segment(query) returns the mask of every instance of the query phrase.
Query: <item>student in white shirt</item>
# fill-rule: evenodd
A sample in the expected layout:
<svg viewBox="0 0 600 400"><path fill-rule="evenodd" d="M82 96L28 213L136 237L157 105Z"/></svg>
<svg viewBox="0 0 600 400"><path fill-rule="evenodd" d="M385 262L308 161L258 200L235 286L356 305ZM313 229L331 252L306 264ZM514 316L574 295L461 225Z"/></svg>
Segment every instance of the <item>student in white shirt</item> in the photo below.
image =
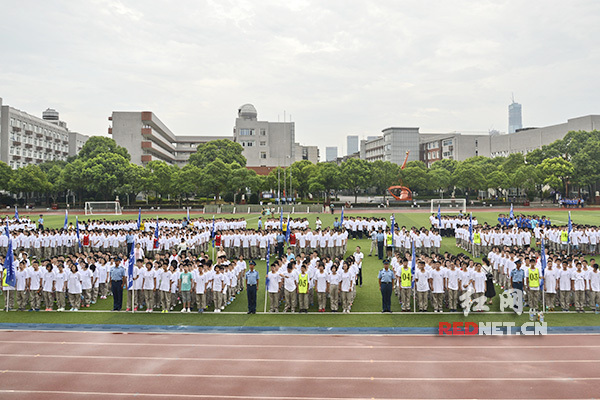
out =
<svg viewBox="0 0 600 400"><path fill-rule="evenodd" d="M269 301L269 312L278 312L279 302L279 292L281 288L282 280L282 275L278 273L277 268L277 263L273 262L271 265L271 269L267 277L267 283L268 281L267 289Z"/></svg>
<svg viewBox="0 0 600 400"><path fill-rule="evenodd" d="M142 288L144 293L144 298L146 305L146 312L150 313L153 311L154 299L154 293L156 290L156 277L152 262L146 262L146 268L142 274L143 284Z"/></svg>
<svg viewBox="0 0 600 400"><path fill-rule="evenodd" d="M29 269L27 276L28 283L27 285L29 292L30 311L39 311L41 303L42 295L42 276L43 272L39 269L39 265L37 261L33 261L32 265Z"/></svg>
<svg viewBox="0 0 600 400"><path fill-rule="evenodd" d="M82 307L89 308L91 303L92 282L93 274L89 267L87 263L83 262L82 268L79 272L81 280L83 299Z"/></svg>
<svg viewBox="0 0 600 400"><path fill-rule="evenodd" d="M76 266L72 263L70 266L70 272L67 273L67 287L69 302L71 305L71 311L78 311L80 307L82 289L80 276Z"/></svg>
<svg viewBox="0 0 600 400"><path fill-rule="evenodd" d="M356 280L356 284L362 287L362 262L364 258L364 254L361 251L361 247L357 246L353 256L358 269Z"/></svg>
<svg viewBox="0 0 600 400"><path fill-rule="evenodd" d="M350 313L351 305L353 299L352 295L353 291L354 281L352 273L349 270L349 266L347 262L343 264L343 270L340 275L340 284L339 282L342 303L343 313Z"/></svg>

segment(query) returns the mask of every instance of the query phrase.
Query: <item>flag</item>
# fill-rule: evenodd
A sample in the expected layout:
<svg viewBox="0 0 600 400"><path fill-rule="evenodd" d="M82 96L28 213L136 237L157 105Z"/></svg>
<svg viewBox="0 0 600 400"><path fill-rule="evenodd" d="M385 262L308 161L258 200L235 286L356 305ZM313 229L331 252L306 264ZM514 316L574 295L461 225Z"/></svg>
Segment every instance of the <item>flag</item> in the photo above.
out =
<svg viewBox="0 0 600 400"><path fill-rule="evenodd" d="M291 233L290 228L290 224L289 219L290 221L289 214L287 218L286 228L286 232L285 234L286 238L286 242L290 243L289 242L290 234Z"/></svg>
<svg viewBox="0 0 600 400"><path fill-rule="evenodd" d="M283 230L283 210L281 206L280 209L280 230Z"/></svg>
<svg viewBox="0 0 600 400"><path fill-rule="evenodd" d="M510 207L509 217L510 219L514 219L514 216L513 205L511 202L511 209Z"/></svg>
<svg viewBox="0 0 600 400"><path fill-rule="evenodd" d="M470 243L473 243L473 231L472 216L472 212L470 213L469 228L469 239Z"/></svg>
<svg viewBox="0 0 600 400"><path fill-rule="evenodd" d="M78 222L78 218L76 215L76 236L78 244L78 245L81 249L82 245L82 244L80 240L79 226Z"/></svg>
<svg viewBox="0 0 600 400"><path fill-rule="evenodd" d="M156 219L156 224L154 236L154 249L158 249L159 247L159 232L158 215Z"/></svg>
<svg viewBox="0 0 600 400"><path fill-rule="evenodd" d="M212 225L211 231L212 245L213 249L215 245L215 239L214 241L215 233L215 218L213 214Z"/></svg>
<svg viewBox="0 0 600 400"><path fill-rule="evenodd" d="M65 223L63 225L63 229L66 230L67 230L67 226L69 226L69 210L65 210Z"/></svg>
<svg viewBox="0 0 600 400"><path fill-rule="evenodd" d="M135 246L135 242L134 242L131 247L128 263L128 290L130 290L133 288L134 274L135 255L134 252Z"/></svg>
<svg viewBox="0 0 600 400"><path fill-rule="evenodd" d="M187 207L187 220L189 223L190 219L190 209L191 208Z"/></svg>
<svg viewBox="0 0 600 400"><path fill-rule="evenodd" d="M14 217L17 222L20 222L19 218L18 209L16 205L15 206L15 213Z"/></svg>
<svg viewBox="0 0 600 400"><path fill-rule="evenodd" d="M414 276L416 268L416 263L415 248L415 244L413 239L412 244L412 253L411 270L411 274L412 280L411 287L415 288L414 287Z"/></svg>
<svg viewBox="0 0 600 400"><path fill-rule="evenodd" d="M344 216L344 206L342 206L341 211L341 215L340 226L343 226Z"/></svg>
<svg viewBox="0 0 600 400"><path fill-rule="evenodd" d="M141 207L140 207L138 212L137 229L140 230L141 228Z"/></svg>
<svg viewBox="0 0 600 400"><path fill-rule="evenodd" d="M268 290L269 280L268 276L269 272L270 260L270 243L267 243L266 263L266 274L265 276L266 290Z"/></svg>
<svg viewBox="0 0 600 400"><path fill-rule="evenodd" d="M438 225L440 229L442 228L441 217L441 208L439 204L438 205L438 211L437 215L438 219Z"/></svg>
<svg viewBox="0 0 600 400"><path fill-rule="evenodd" d="M14 259L12 239L9 239L7 251L7 255L4 262L4 269L6 272L6 276L5 281L7 285L14 287L16 282L16 279L14 267Z"/></svg>
<svg viewBox="0 0 600 400"><path fill-rule="evenodd" d="M568 238L567 243L570 243L570 234L572 230L571 212L569 210L568 217Z"/></svg>
<svg viewBox="0 0 600 400"><path fill-rule="evenodd" d="M7 217L5 231L6 236L10 239L10 233L8 221L8 219Z"/></svg>
<svg viewBox="0 0 600 400"><path fill-rule="evenodd" d="M547 264L546 256L545 251L545 246L544 239L542 236L541 243L541 267L542 269L541 273L542 277L542 285L543 283L543 279L545 272L545 271Z"/></svg>
<svg viewBox="0 0 600 400"><path fill-rule="evenodd" d="M392 242L392 246L394 246L394 239L395 223L395 219L394 214L392 214L391 219L391 230Z"/></svg>

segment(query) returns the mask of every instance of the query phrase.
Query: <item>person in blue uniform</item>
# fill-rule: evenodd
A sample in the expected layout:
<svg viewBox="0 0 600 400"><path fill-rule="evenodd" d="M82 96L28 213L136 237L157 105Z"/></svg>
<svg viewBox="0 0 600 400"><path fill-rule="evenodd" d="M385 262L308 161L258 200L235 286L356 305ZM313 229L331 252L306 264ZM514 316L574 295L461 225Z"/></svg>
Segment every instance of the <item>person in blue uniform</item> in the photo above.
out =
<svg viewBox="0 0 600 400"><path fill-rule="evenodd" d="M388 268L390 263L387 259L383 261L383 269L379 271L378 277L380 290L382 297L382 313L391 313L391 297L393 290L394 272Z"/></svg>
<svg viewBox="0 0 600 400"><path fill-rule="evenodd" d="M248 310L247 314L256 314L257 290L259 279L259 273L254 269L256 264L252 259L249 263L249 269L245 275L247 296L248 302Z"/></svg>

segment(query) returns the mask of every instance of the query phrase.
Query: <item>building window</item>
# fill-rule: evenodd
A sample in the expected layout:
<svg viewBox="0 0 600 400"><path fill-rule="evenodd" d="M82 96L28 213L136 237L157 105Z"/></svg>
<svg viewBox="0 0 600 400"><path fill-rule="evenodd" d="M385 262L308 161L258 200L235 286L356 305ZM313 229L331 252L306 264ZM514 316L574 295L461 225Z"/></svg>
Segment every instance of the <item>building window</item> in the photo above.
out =
<svg viewBox="0 0 600 400"><path fill-rule="evenodd" d="M253 136L254 134L254 129L240 129L240 135L243 136Z"/></svg>
<svg viewBox="0 0 600 400"><path fill-rule="evenodd" d="M452 141L452 139L448 139L443 141L443 146L449 146L453 144Z"/></svg>
<svg viewBox="0 0 600 400"><path fill-rule="evenodd" d="M266 152L261 152L260 154L260 158L262 159L266 159L267 157L267 156Z"/></svg>
<svg viewBox="0 0 600 400"><path fill-rule="evenodd" d="M260 135L262 136L266 136L266 129L260 129Z"/></svg>
<svg viewBox="0 0 600 400"><path fill-rule="evenodd" d="M260 146L266 146L266 141L260 141Z"/></svg>
<svg viewBox="0 0 600 400"><path fill-rule="evenodd" d="M478 147L478 140L475 140L475 147Z"/></svg>

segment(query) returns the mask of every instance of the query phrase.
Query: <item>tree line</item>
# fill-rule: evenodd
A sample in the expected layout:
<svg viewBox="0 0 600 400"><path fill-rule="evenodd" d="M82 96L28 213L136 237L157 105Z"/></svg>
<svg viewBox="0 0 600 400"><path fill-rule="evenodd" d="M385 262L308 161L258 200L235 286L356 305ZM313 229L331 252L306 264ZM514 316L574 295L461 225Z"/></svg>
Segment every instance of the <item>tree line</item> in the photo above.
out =
<svg viewBox="0 0 600 400"><path fill-rule="evenodd" d="M444 159L436 162L429 168L421 161L408 162L404 170L391 162L350 159L338 165L334 163L313 164L306 160L296 162L287 168L276 168L264 177L247 168L241 144L225 140L215 140L199 146L186 165L180 168L161 161L152 161L143 166L132 163L129 153L111 138L95 136L89 139L78 155L66 161L53 161L12 170L7 164L0 162L0 190L17 195L21 202L35 201L53 203L73 198L80 204L86 200L112 200L118 195L122 198L135 199L137 194L143 193L157 201L176 198L180 203L192 198L223 199L230 202L239 200L246 194L246 201L257 202L259 193L266 191L274 192L286 190L286 196L290 198L290 187L295 196L301 198L326 198L341 191L357 196L362 193L385 195L387 187L401 183L420 194L442 195L451 193L476 196L479 190L493 189L501 196L506 195L510 189L530 198L547 196L553 191L569 198L569 193L583 189L589 193L596 193L600 179L600 131L586 132L570 132L562 139L526 154L517 153L504 157L490 158L479 156L460 161Z"/></svg>

